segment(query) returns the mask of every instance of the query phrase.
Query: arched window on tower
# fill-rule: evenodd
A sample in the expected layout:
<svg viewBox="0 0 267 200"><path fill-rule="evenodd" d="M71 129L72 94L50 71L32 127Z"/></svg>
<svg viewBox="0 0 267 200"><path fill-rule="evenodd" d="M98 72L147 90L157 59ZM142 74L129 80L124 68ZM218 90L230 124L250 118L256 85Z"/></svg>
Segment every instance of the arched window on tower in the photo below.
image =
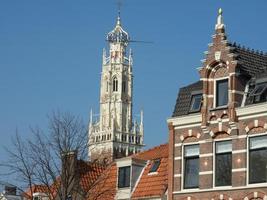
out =
<svg viewBox="0 0 267 200"><path fill-rule="evenodd" d="M118 90L118 81L117 77L114 77L113 80L113 92L117 92Z"/></svg>

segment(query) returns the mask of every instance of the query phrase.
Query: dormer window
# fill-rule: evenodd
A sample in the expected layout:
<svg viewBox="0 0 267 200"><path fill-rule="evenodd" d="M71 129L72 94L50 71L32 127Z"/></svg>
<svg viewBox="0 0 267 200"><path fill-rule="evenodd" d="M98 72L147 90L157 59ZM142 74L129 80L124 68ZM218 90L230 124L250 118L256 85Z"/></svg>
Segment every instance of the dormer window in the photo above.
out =
<svg viewBox="0 0 267 200"><path fill-rule="evenodd" d="M267 83L263 83L256 85L256 86L252 92L250 93L250 97L254 98L253 99L253 103L258 103L263 102L267 100L266 95L267 97L266 93L267 89Z"/></svg>
<svg viewBox="0 0 267 200"><path fill-rule="evenodd" d="M123 188L130 187L130 177L131 167L129 166L125 166L127 167L121 167L119 168L118 177L118 188Z"/></svg>
<svg viewBox="0 0 267 200"><path fill-rule="evenodd" d="M222 80L217 80L216 83L216 107L226 106L228 103L228 79L224 79Z"/></svg>
<svg viewBox="0 0 267 200"><path fill-rule="evenodd" d="M191 99L190 110L189 112L198 112L200 110L201 106L202 94L194 94L196 95L192 95Z"/></svg>
<svg viewBox="0 0 267 200"><path fill-rule="evenodd" d="M160 159L156 160L154 160L150 169L149 173L157 172L157 171L159 167L161 162L160 163Z"/></svg>

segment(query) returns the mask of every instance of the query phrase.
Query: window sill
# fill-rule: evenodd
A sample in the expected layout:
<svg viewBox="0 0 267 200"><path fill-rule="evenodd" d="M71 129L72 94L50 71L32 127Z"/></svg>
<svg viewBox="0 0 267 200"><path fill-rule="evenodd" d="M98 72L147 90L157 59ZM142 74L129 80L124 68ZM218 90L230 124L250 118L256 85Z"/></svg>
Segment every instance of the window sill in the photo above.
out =
<svg viewBox="0 0 267 200"><path fill-rule="evenodd" d="M228 105L223 105L225 106L220 106L213 108L209 109L209 111L214 111L219 110L228 109Z"/></svg>
<svg viewBox="0 0 267 200"><path fill-rule="evenodd" d="M150 176L151 175L157 175L159 173L157 172L151 172L147 174Z"/></svg>

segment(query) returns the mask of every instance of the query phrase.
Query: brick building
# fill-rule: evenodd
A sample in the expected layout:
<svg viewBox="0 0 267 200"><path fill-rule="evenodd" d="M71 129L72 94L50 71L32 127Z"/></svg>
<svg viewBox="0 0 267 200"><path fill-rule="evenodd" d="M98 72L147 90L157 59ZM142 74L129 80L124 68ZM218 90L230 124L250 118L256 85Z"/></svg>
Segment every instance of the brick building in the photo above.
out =
<svg viewBox="0 0 267 200"><path fill-rule="evenodd" d="M220 8L214 33L202 66L198 69L200 80L180 89L172 117L168 119L169 133L169 161L168 194L169 199L194 200L198 199L203 200L207 199L212 200L218 199L223 200L267 200L267 194L267 54L246 48L228 41L222 16L222 11Z"/></svg>

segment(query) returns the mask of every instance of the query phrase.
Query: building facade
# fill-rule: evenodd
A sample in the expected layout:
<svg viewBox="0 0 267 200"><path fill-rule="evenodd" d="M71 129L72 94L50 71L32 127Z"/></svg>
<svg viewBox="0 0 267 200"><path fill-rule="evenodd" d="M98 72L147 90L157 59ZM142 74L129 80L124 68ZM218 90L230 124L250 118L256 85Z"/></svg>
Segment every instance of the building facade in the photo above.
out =
<svg viewBox="0 0 267 200"><path fill-rule="evenodd" d="M169 161L168 196L170 200L197 200L267 200L267 54L262 52L249 49L228 41L222 16L222 12L220 8L215 27L215 33L210 44L202 65L198 70L201 80L180 89L172 117L168 119L169 133Z"/></svg>
<svg viewBox="0 0 267 200"><path fill-rule="evenodd" d="M103 50L103 58L100 88L100 114L99 119L94 120L92 110L91 113L89 131L89 159L92 161L97 160L107 162L114 159L124 157L140 151L144 145L143 144L144 137L143 120L143 112L141 111L139 124L135 119L133 122L132 106L133 108L133 60L131 50L128 53L127 47L130 41L128 33L122 29L120 17L119 15L115 28L110 32L108 34L106 38L109 44L109 51L107 56L106 53L106 49Z"/></svg>

